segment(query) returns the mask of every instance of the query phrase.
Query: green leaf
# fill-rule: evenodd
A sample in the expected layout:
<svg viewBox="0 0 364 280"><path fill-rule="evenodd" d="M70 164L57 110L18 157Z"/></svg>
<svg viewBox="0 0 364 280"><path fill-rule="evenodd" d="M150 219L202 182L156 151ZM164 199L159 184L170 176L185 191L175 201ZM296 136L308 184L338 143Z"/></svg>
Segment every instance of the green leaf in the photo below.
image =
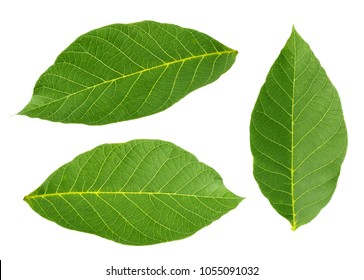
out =
<svg viewBox="0 0 364 280"><path fill-rule="evenodd" d="M134 245L147 245L185 238L209 224L237 206L242 199L232 193L224 187L222 179L217 172L208 166L198 161L195 156L171 143L158 140L135 140L126 143L102 145L80 155L54 172L39 188L24 198L33 210L45 218L55 222L64 227L90 233L125 244Z"/></svg>
<svg viewBox="0 0 364 280"><path fill-rule="evenodd" d="M254 159L254 175L262 192L268 199L277 212L291 222L293 230L311 221L330 200L335 190L341 166L345 156L347 147L347 133L340 101L337 91L330 81L326 73L308 45L293 28L291 35L271 69L261 90L251 117L251 148Z"/></svg>
<svg viewBox="0 0 364 280"><path fill-rule="evenodd" d="M192 30L169 24L165 24L149 21L130 24L116 24L103 27L89 32L81 36L60 54L53 65L41 75L35 86L31 101L19 114L31 117L66 123L81 123L91 125L99 125L139 118L162 111L171 106L189 93L216 80L231 67L238 52L227 47L205 34Z"/></svg>

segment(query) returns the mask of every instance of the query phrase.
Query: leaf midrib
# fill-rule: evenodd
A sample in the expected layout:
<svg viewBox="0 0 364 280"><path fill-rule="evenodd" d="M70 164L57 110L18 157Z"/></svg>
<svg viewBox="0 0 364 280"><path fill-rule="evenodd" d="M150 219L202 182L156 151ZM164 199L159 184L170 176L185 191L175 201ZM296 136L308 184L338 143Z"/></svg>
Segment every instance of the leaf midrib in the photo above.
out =
<svg viewBox="0 0 364 280"><path fill-rule="evenodd" d="M295 93L296 71L297 58L296 41L296 33L294 30L293 34L294 64L293 70L292 89L291 110L291 169L291 192L292 214L292 228L293 232L297 228L296 221L295 204L294 191L294 170L295 172L294 163L294 146L295 148L294 141L294 113Z"/></svg>
<svg viewBox="0 0 364 280"><path fill-rule="evenodd" d="M29 195L24 197L24 200L42 198L49 197L53 197L69 195L82 195L80 196L89 195L97 195L95 196L104 195L121 195L125 196L130 195L160 195L173 196L186 197L203 198L212 199L241 200L241 198L239 197L230 197L212 196L188 194L171 193L161 192L130 192L124 191L126 192L120 191L113 192L111 191L93 191L89 192L67 192L53 193L47 194L33 195Z"/></svg>
<svg viewBox="0 0 364 280"><path fill-rule="evenodd" d="M160 64L149 68L145 68L141 70L125 75L112 79L106 80L100 83L87 87L75 92L70 94L54 100L45 104L38 106L35 108L29 110L23 111L22 111L18 114L22 114L36 110L60 101L71 97L87 90L91 89L96 88L105 84L112 83L117 81L123 79L137 75L140 75L146 72L165 67L167 68L171 65L179 63L183 63L186 61L194 59L203 58L210 56L219 56L225 54L237 53L237 51L235 50L227 50L223 51L210 53L207 53L199 55L191 56L180 59L173 61Z"/></svg>

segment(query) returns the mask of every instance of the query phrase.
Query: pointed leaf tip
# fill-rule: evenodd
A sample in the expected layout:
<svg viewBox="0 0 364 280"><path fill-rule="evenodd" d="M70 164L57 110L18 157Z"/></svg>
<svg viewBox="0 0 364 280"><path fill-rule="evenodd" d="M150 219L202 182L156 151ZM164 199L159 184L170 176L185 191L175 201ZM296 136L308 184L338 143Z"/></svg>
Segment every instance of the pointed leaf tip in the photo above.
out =
<svg viewBox="0 0 364 280"><path fill-rule="evenodd" d="M292 25L292 29L291 33L290 38L292 38L298 35L299 37L299 35L296 28L295 29L295 25Z"/></svg>

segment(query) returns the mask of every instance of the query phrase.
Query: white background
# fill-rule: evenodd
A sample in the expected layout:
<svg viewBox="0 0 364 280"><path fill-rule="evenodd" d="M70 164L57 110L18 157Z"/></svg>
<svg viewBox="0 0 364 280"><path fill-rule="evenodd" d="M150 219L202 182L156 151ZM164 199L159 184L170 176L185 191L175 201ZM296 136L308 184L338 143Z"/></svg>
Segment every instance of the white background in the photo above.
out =
<svg viewBox="0 0 364 280"><path fill-rule="evenodd" d="M260 266L260 275L251 279L364 279L364 227L363 148L364 10L359 1L235 1L231 0L131 1L1 1L0 8L0 79L1 83L0 112L1 137L0 154L1 173L0 192L0 255L3 279L109 279L104 271L111 266L140 268L149 267L189 268L198 270L200 266ZM126 246L95 236L65 229L39 216L21 199L39 186L53 171L79 154L103 143L128 141L137 138L155 138L171 141L193 153L201 160L217 170L230 190L247 198L234 210L187 239L158 245L139 247ZM239 52L236 62L231 69L216 82L194 92L164 112L142 119L96 127L81 125L67 125L15 115L30 101L35 81L53 62L58 54L80 35L93 29L113 23L130 23L147 19L176 24L204 32ZM289 36L293 24L304 39L308 42L339 92L349 133L349 146L336 191L331 201L313 221L293 232L288 222L276 213L261 193L252 175L252 158L249 146L249 129L250 115L260 89L270 68ZM184 279L202 279L197 273ZM223 279L238 279L242 276L228 276ZM204 277L208 279L221 279L218 277Z"/></svg>

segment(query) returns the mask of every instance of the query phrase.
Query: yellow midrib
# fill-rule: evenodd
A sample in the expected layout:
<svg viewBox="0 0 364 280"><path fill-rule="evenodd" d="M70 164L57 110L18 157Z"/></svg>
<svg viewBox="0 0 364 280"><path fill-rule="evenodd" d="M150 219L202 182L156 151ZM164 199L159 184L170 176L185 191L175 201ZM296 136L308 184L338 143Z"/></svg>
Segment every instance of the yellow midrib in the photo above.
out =
<svg viewBox="0 0 364 280"><path fill-rule="evenodd" d="M87 87L75 92L47 103L42 105L38 106L37 107L24 112L23 113L35 110L62 100L73 96L84 91L106 84L110 83L126 78L137 75L141 75L142 73L154 70L159 68L166 67L167 67L174 64L181 63L182 63L189 60L207 57L210 56L226 54L234 53L238 54L238 51L234 50L226 50L224 51L201 54L202 55L191 56L177 60L172 61L168 62L155 66L149 68L145 68L139 71L135 72L115 78L114 79L106 80L100 83Z"/></svg>
<svg viewBox="0 0 364 280"><path fill-rule="evenodd" d="M294 31L293 36L294 60L293 74L292 91L292 98L291 109L292 109L291 113L292 117L291 124L291 165L290 169L291 173L291 193L292 213L292 231L296 230L296 217L295 210L294 189L294 104L295 92L296 70L297 55L296 50L296 35Z"/></svg>
<svg viewBox="0 0 364 280"><path fill-rule="evenodd" d="M224 197L208 196L189 194L170 193L160 192L132 192L124 191L126 192L119 191L115 192L109 191L91 191L89 192L66 192L54 193L35 195L29 195L24 197L24 200L35 199L40 198L53 197L71 195L97 195L95 196L107 194L108 195L161 195L174 196L191 197L198 198L219 199L242 199L239 197Z"/></svg>

